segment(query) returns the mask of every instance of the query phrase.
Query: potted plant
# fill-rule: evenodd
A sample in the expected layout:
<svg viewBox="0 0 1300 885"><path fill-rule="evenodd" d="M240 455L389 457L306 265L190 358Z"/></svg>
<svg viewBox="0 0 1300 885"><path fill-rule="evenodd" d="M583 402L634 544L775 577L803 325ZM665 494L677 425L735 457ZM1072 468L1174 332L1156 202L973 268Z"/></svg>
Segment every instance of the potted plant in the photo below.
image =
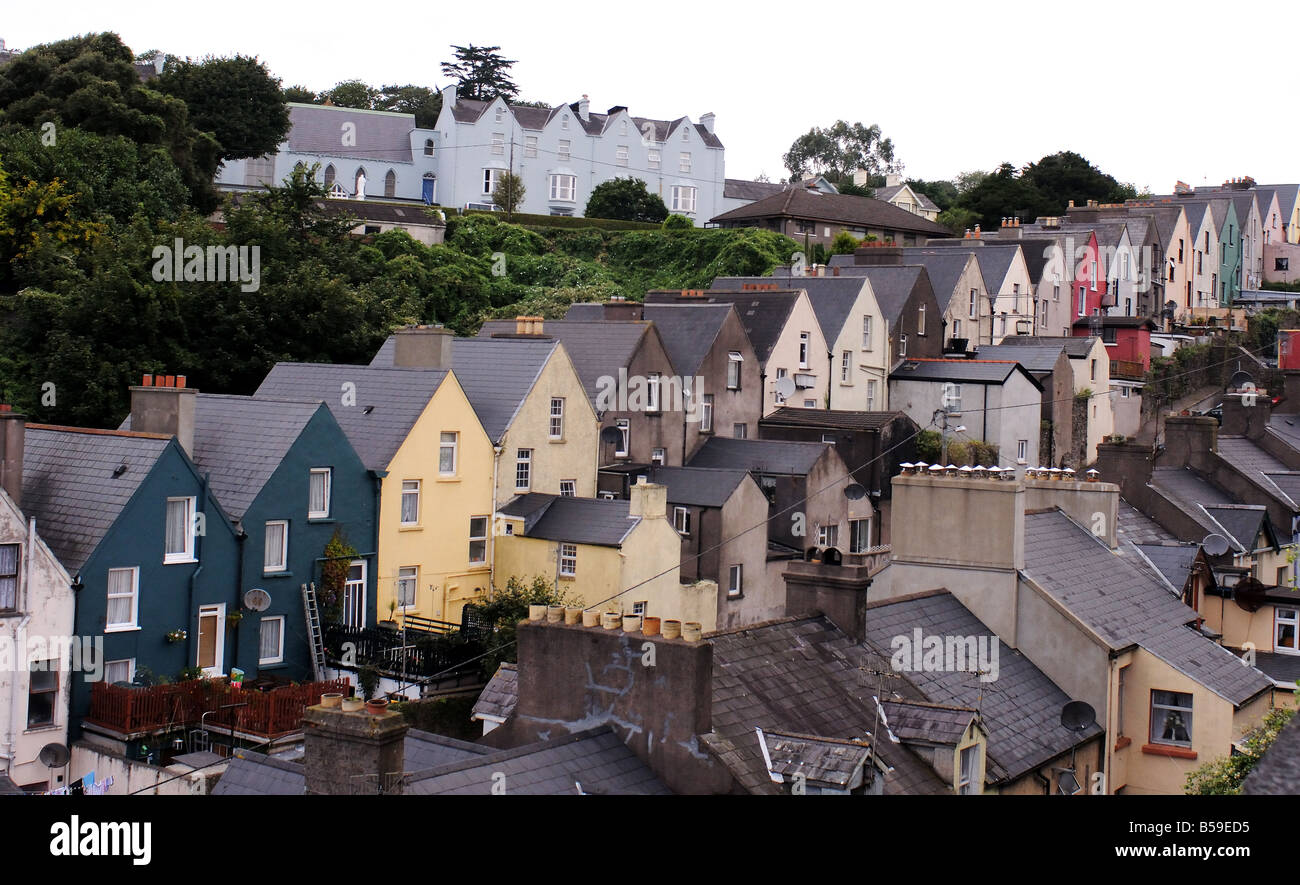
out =
<svg viewBox="0 0 1300 885"><path fill-rule="evenodd" d="M390 599L388 606L389 616L389 620L379 621L379 626L391 629L397 629L397 623L395 619L395 615L397 607L397 603L395 599Z"/></svg>
<svg viewBox="0 0 1300 885"><path fill-rule="evenodd" d="M374 697L380 681L380 674L377 668L367 663L358 669L358 683L363 695L364 699L368 701Z"/></svg>
<svg viewBox="0 0 1300 885"><path fill-rule="evenodd" d="M168 631L165 635L165 639L169 644L173 644L185 641L188 635L186 630L182 628L178 628Z"/></svg>
<svg viewBox="0 0 1300 885"><path fill-rule="evenodd" d="M226 615L227 626L231 629L237 629L243 618L243 613L240 611L236 611Z"/></svg>

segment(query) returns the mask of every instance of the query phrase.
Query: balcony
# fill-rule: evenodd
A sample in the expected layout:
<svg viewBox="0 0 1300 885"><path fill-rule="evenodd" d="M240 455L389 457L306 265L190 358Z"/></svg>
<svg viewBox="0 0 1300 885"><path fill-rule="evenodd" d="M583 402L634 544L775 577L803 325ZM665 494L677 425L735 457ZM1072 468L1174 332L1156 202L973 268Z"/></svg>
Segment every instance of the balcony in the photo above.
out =
<svg viewBox="0 0 1300 885"><path fill-rule="evenodd" d="M1134 361L1111 359L1110 364L1110 377L1128 380L1142 380L1145 373L1141 361Z"/></svg>

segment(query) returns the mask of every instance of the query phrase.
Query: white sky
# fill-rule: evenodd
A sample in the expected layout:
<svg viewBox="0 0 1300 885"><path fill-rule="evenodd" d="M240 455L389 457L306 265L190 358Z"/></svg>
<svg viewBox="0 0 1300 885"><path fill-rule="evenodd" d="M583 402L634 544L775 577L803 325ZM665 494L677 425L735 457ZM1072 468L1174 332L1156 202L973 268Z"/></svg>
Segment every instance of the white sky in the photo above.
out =
<svg viewBox="0 0 1300 885"><path fill-rule="evenodd" d="M569 0L561 5L497 0L488 4L393 0L383 4L243 2L201 6L171 2L135 2L112 8L101 0L78 2L8 4L0 24L0 37L13 49L93 31L115 30L136 53L154 47L181 56L257 54L282 81L321 90L341 80L443 86L439 63L452 57L449 44L501 45L524 99L559 104L590 94L593 110L624 104L636 115L669 119L715 111L730 178L785 177L780 157L799 134L841 119L879 124L912 178L945 178L1008 161L1018 166L1059 150L1075 150L1116 178L1165 194L1177 178L1198 185L1250 174L1263 184L1300 180L1300 116L1295 113L1294 47L1300 24L1300 2L1270 2L1241 7L1215 2L968 2L818 5L720 0L687 3Z"/></svg>

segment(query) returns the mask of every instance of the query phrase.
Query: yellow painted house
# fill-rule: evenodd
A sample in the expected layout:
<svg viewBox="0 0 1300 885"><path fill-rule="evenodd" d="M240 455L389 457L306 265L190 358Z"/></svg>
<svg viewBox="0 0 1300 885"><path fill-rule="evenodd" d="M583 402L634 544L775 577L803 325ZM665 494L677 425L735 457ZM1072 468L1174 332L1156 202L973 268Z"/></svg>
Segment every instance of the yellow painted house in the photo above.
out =
<svg viewBox="0 0 1300 885"><path fill-rule="evenodd" d="M450 364L452 335L441 330L422 339L424 345L438 349L440 368L408 368L288 363L277 363L257 391L259 397L321 398L330 408L365 465L375 474L380 504L377 546L377 612L380 619L388 619L390 611L459 623L464 604L487 594L491 581L489 538L493 509L494 447ZM377 539L348 539L359 551Z"/></svg>
<svg viewBox="0 0 1300 885"><path fill-rule="evenodd" d="M496 571L502 583L511 575L528 581L538 575L546 577L578 604L607 611L699 622L706 633L717 628L717 584L709 580L685 586L680 583L680 537L666 516L666 486L650 484L632 485L629 500L574 498L537 493L519 496L500 509L496 543Z"/></svg>

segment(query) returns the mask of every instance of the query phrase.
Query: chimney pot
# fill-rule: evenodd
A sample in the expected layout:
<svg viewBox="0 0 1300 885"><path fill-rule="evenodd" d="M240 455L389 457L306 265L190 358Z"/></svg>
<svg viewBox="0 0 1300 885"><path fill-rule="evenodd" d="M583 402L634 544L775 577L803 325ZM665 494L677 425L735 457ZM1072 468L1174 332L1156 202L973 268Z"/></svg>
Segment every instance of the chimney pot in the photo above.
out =
<svg viewBox="0 0 1300 885"><path fill-rule="evenodd" d="M182 384L176 385L177 376L155 375L152 386L148 384L151 376L144 376L145 384L131 388L131 429L136 432L157 433L175 437L188 454L193 455L196 398L198 391L184 386L184 376L180 376Z"/></svg>

